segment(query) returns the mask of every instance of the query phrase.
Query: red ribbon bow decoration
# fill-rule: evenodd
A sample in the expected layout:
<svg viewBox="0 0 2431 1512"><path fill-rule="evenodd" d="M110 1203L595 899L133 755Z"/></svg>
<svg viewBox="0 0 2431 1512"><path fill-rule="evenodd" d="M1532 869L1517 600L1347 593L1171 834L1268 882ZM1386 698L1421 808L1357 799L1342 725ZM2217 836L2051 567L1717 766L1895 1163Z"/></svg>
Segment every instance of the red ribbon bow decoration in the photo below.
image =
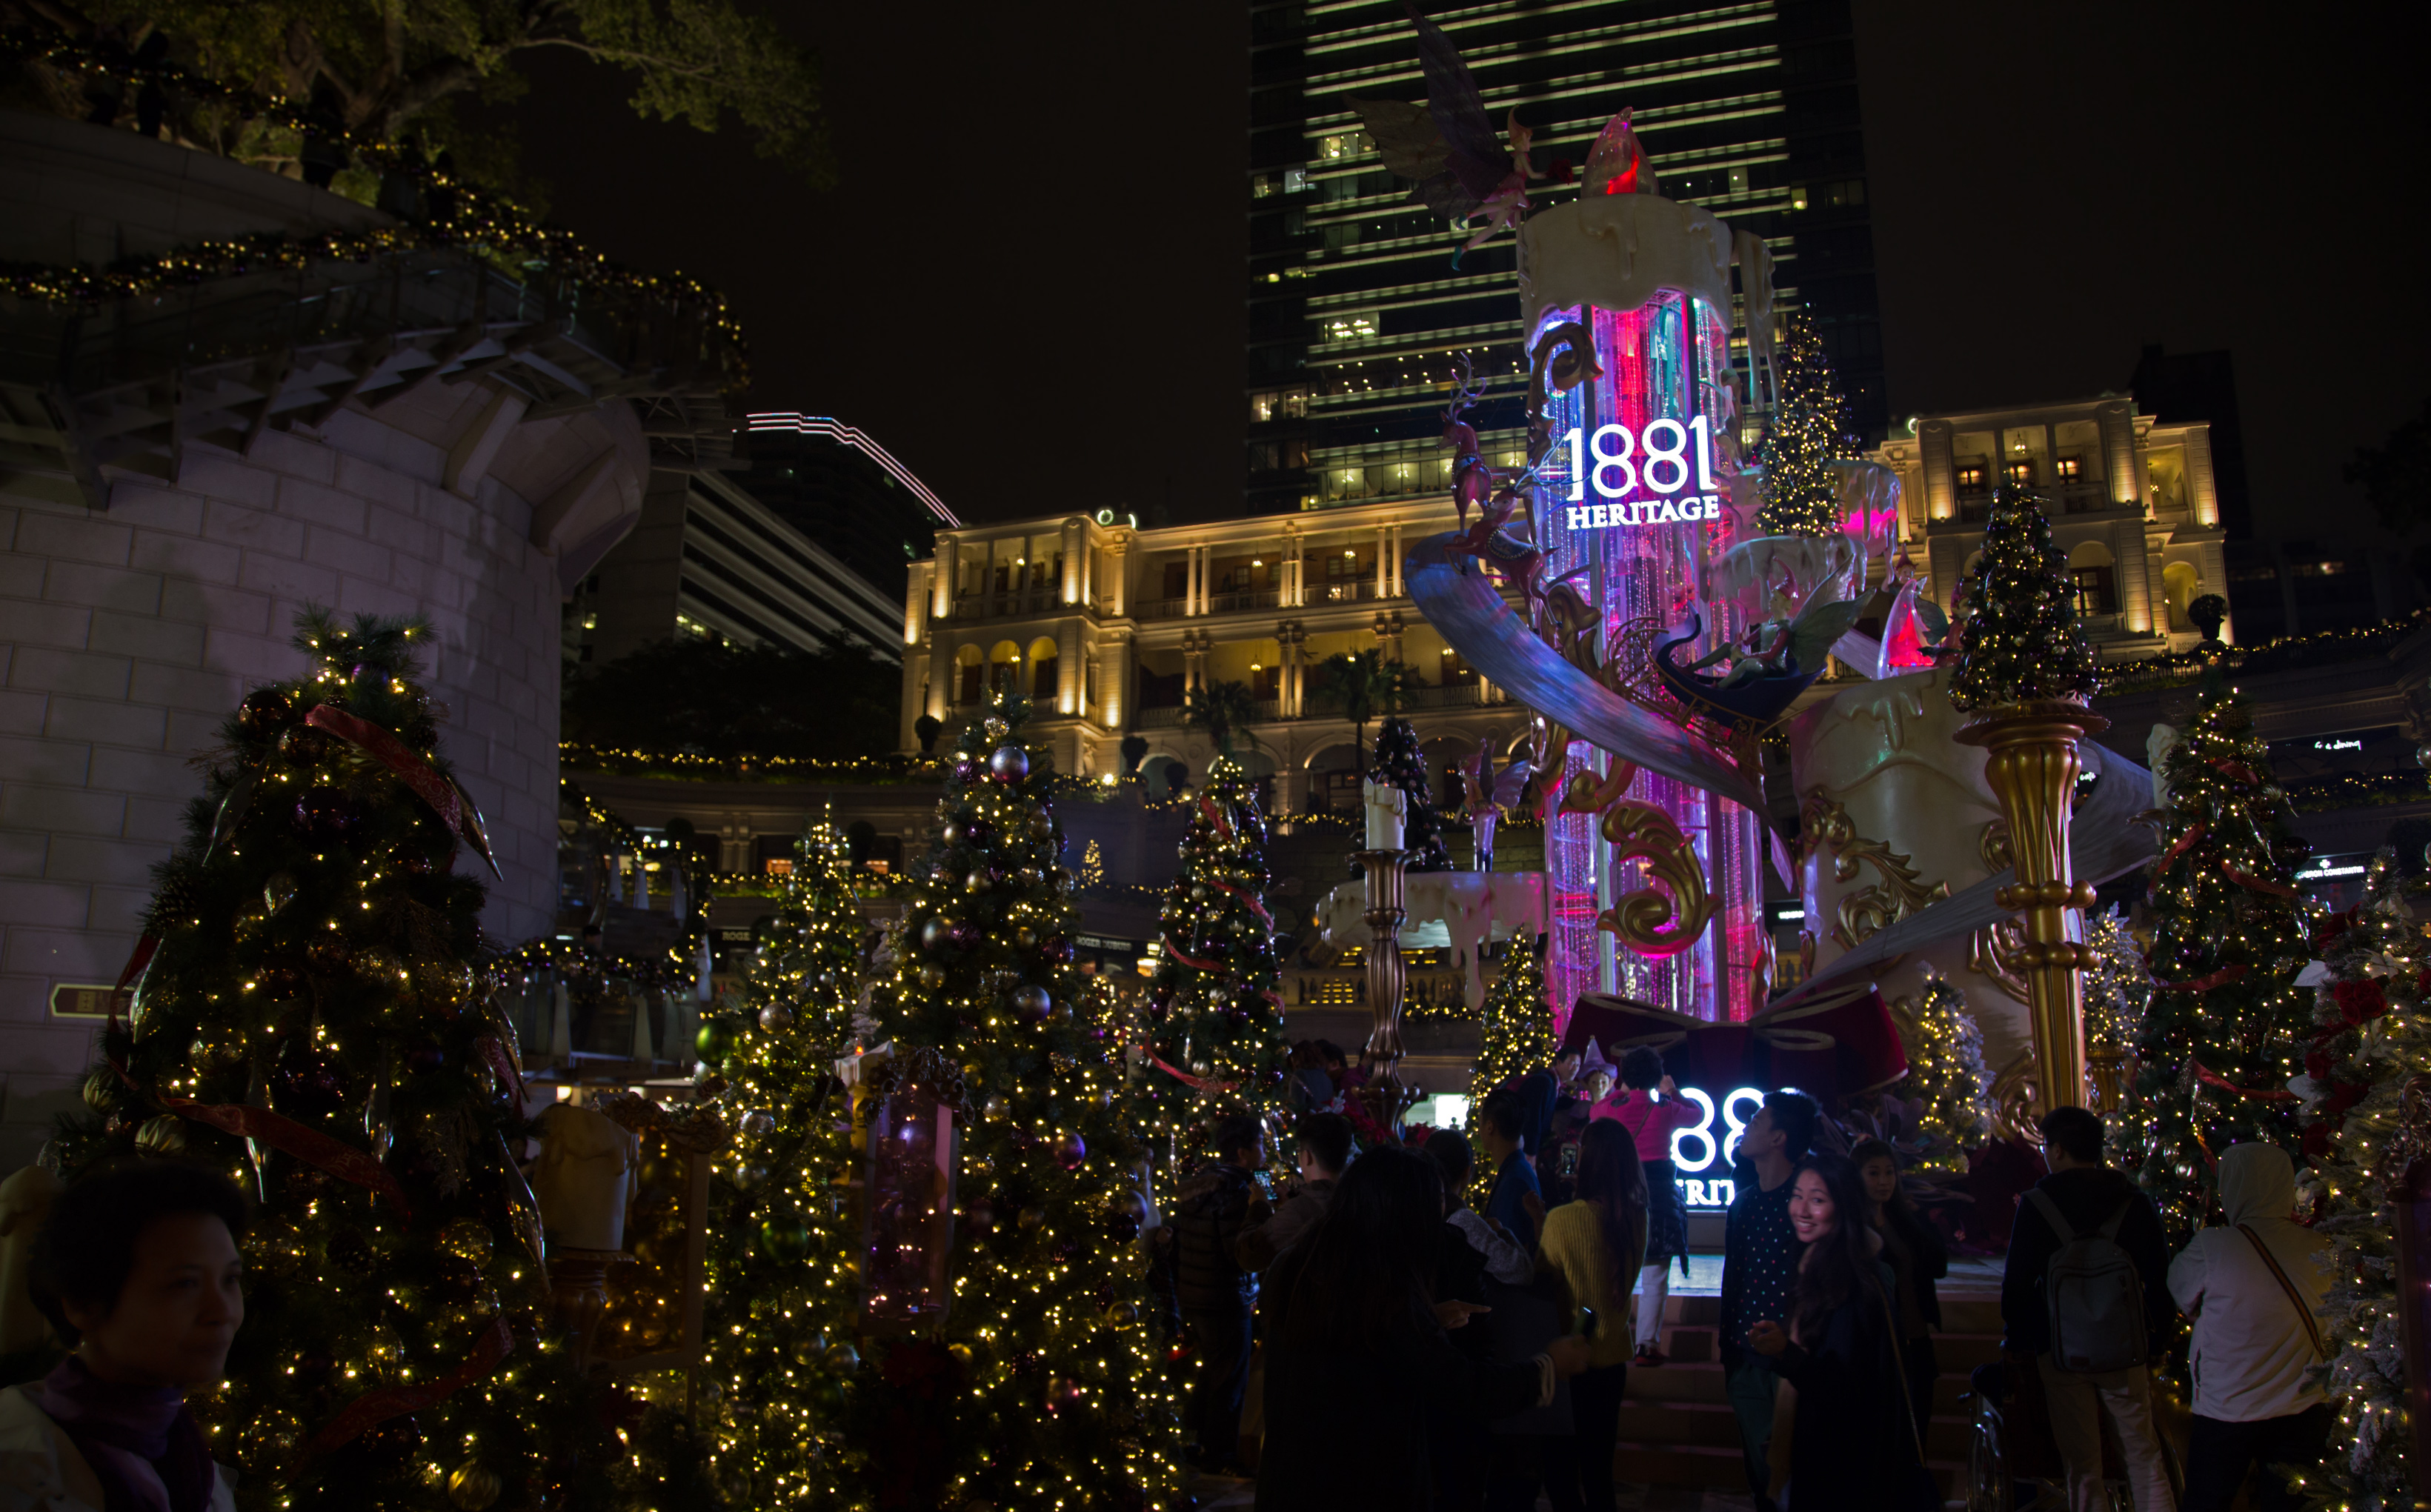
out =
<svg viewBox="0 0 2431 1512"><path fill-rule="evenodd" d="M310 1440L306 1450L307 1455L320 1455L348 1443L369 1428L391 1418L430 1407L492 1370L513 1348L513 1336L503 1319L493 1319L465 1358L448 1375L425 1383L381 1388L359 1397Z"/></svg>
<svg viewBox="0 0 2431 1512"><path fill-rule="evenodd" d="M495 876L503 878L490 849L483 825L456 782L439 773L388 730L327 704L316 705L306 716L305 723L348 742L374 758L407 785L442 821L452 838L467 838Z"/></svg>

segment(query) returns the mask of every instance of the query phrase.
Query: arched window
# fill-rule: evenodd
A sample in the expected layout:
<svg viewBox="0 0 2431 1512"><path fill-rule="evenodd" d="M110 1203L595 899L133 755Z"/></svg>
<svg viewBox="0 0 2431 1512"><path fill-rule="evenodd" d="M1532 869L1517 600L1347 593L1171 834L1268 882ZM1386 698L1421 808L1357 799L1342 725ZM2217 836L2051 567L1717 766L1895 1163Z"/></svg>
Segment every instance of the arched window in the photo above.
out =
<svg viewBox="0 0 2431 1512"><path fill-rule="evenodd" d="M1012 641L1001 641L992 647L989 657L988 682L991 690L1010 693L1019 691L1021 654L1019 647Z"/></svg>
<svg viewBox="0 0 2431 1512"><path fill-rule="evenodd" d="M2196 629L2188 613L2188 607L2198 595L2199 576L2197 568L2191 563L2179 562L2168 563L2162 571L2170 630L2175 632L2190 631Z"/></svg>
<svg viewBox="0 0 2431 1512"><path fill-rule="evenodd" d="M2089 615L2114 613L2118 608L2115 582L2115 559L2107 546L2099 541L2087 540L2070 549L2069 571L2075 586L2076 607L2079 613Z"/></svg>
<svg viewBox="0 0 2431 1512"><path fill-rule="evenodd" d="M1052 706L1059 696L1058 670L1060 657L1057 643L1050 638L1041 637L1033 641L1029 649L1031 671L1030 696L1043 706Z"/></svg>

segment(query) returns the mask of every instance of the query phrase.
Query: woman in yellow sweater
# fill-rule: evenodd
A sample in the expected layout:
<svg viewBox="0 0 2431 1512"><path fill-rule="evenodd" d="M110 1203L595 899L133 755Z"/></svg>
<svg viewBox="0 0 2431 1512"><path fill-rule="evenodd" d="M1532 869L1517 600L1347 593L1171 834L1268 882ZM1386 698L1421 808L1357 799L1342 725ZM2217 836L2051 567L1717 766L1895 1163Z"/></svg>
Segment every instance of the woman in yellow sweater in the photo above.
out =
<svg viewBox="0 0 2431 1512"><path fill-rule="evenodd" d="M1614 1464L1618 1418L1632 1347L1628 1304L1648 1242L1648 1191L1630 1133L1615 1120L1596 1120L1582 1134L1574 1201L1550 1210L1543 1219L1539 1243L1539 1271L1560 1275L1583 1319L1589 1346L1588 1369L1571 1381L1574 1436L1547 1467L1547 1495L1557 1512L1582 1507L1606 1512L1614 1505Z"/></svg>

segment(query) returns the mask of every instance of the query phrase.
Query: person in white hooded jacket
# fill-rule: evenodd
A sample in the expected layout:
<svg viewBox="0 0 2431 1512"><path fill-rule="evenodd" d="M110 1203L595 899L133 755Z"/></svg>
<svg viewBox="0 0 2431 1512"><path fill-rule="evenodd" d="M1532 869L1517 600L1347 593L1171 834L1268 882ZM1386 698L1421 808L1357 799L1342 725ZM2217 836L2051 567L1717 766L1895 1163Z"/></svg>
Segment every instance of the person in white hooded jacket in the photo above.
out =
<svg viewBox="0 0 2431 1512"><path fill-rule="evenodd" d="M2219 1161L2218 1188L2225 1223L2202 1230L2170 1266L2169 1285L2180 1307L2194 1319L2191 1351L2194 1415L2183 1512L2224 1512L2255 1469L2248 1495L2255 1512L2290 1512L2301 1504L2272 1466L2311 1466L2322 1457L2333 1417L2321 1384L2328 1242L2291 1219L2296 1198L2293 1165L2285 1151L2264 1142L2229 1147Z"/></svg>

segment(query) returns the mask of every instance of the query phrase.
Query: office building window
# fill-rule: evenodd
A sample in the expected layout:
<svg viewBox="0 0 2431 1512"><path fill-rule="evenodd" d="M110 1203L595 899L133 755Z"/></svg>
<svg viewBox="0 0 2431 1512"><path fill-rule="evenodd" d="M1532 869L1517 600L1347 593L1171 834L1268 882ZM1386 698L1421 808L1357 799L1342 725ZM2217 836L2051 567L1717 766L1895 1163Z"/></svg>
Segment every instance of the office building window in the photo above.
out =
<svg viewBox="0 0 2431 1512"><path fill-rule="evenodd" d="M1343 341L1374 337L1381 329L1380 318L1375 311L1344 311L1325 317L1321 325L1327 341Z"/></svg>
<svg viewBox="0 0 2431 1512"><path fill-rule="evenodd" d="M1304 418L1306 414L1307 393L1303 388L1279 391L1262 391L1250 395L1250 418L1253 423L1266 423L1281 418Z"/></svg>
<svg viewBox="0 0 2431 1512"><path fill-rule="evenodd" d="M1307 186L1305 169L1295 167L1284 170L1283 176L1283 189L1286 194L1304 192Z"/></svg>
<svg viewBox="0 0 2431 1512"><path fill-rule="evenodd" d="M1277 193L1278 185L1274 176L1267 174L1259 174L1251 177L1251 191L1253 198L1263 198L1269 197Z"/></svg>
<svg viewBox="0 0 2431 1512"><path fill-rule="evenodd" d="M1373 142L1364 130L1346 133L1328 135L1320 139L1319 157L1325 160L1337 160L1360 155L1373 150Z"/></svg>

